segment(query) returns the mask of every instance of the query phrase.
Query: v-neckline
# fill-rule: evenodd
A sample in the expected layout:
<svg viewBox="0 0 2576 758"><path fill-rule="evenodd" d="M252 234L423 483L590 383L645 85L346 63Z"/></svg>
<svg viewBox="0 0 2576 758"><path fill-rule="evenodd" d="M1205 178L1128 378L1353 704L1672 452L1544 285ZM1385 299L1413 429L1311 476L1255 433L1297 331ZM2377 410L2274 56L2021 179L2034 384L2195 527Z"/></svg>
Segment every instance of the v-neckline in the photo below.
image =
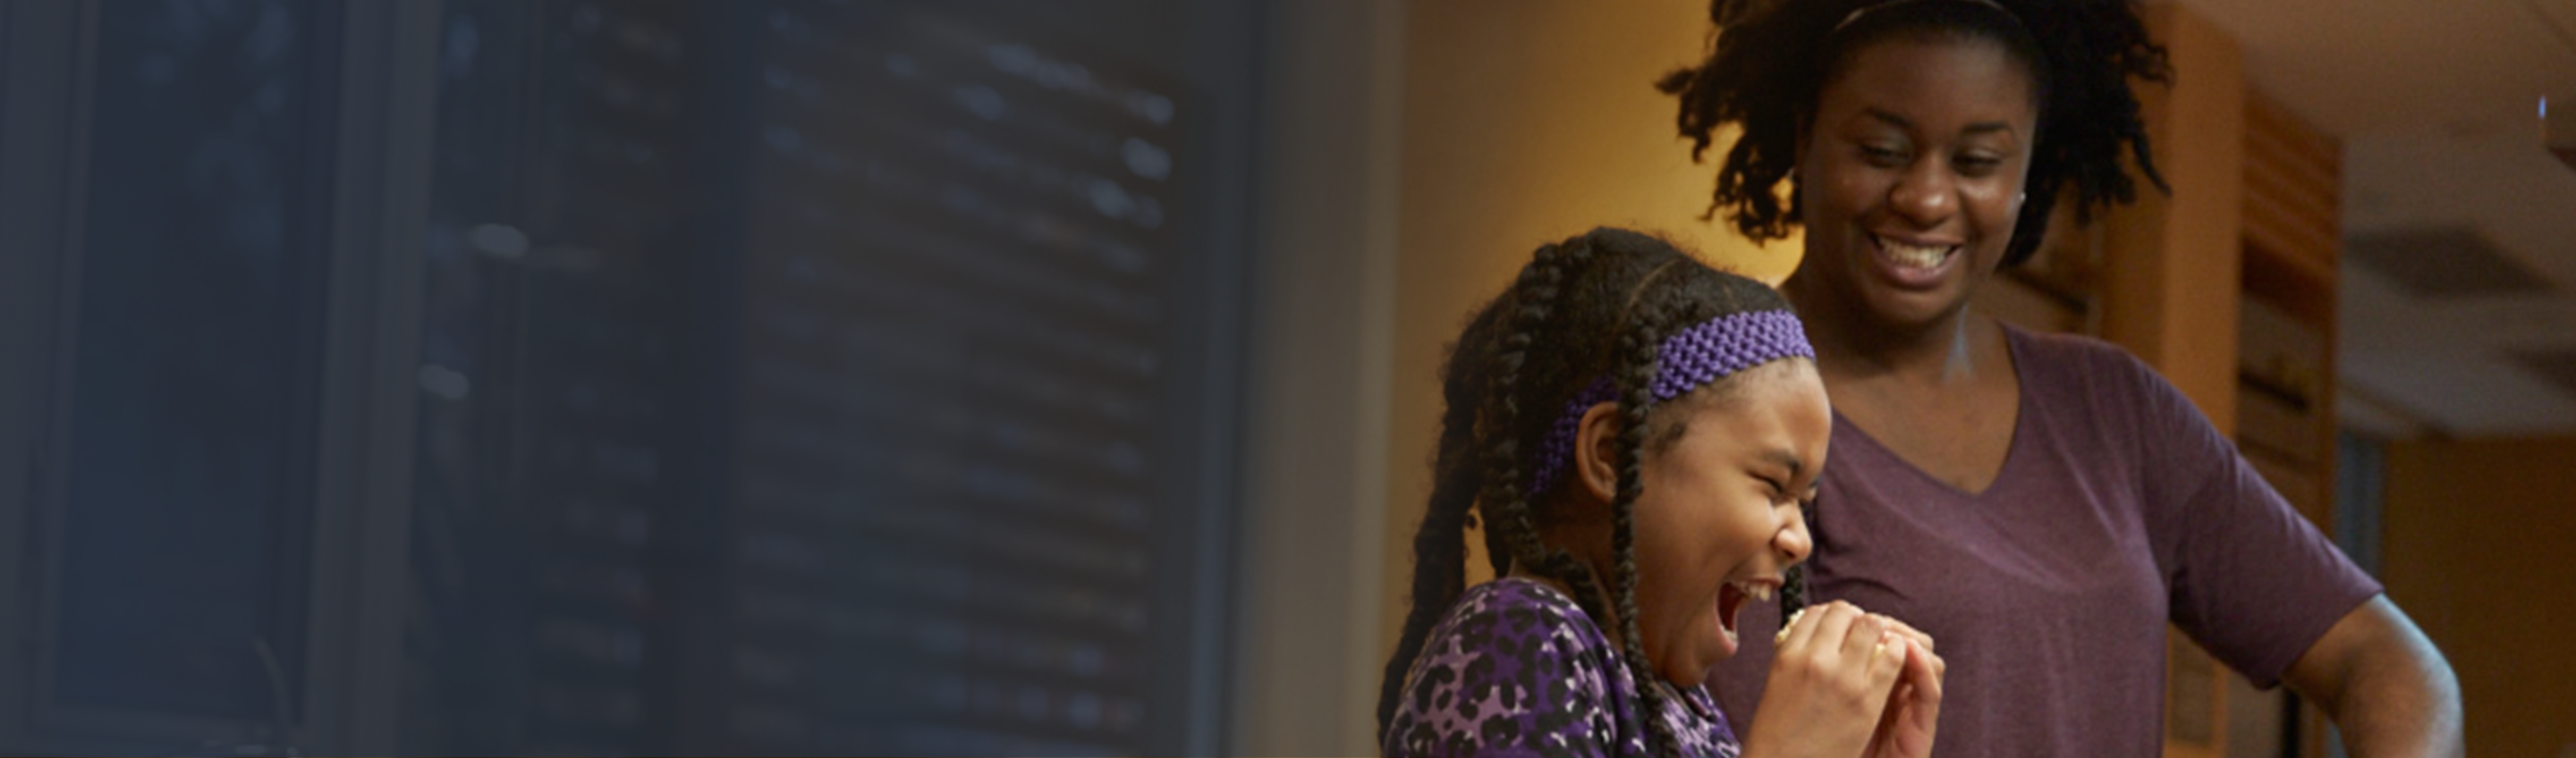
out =
<svg viewBox="0 0 2576 758"><path fill-rule="evenodd" d="M1971 493L1931 473L1888 446L1838 409L1832 412L1836 425L1845 428L1911 475L1942 491L1964 500L1974 501L1994 492L2008 481L2017 461L2023 456L2033 409L2030 397L2030 384L2024 368L2028 361L2022 342L2024 337L2014 326L1999 323L2006 343L2010 363L2016 379L2015 416L2005 456L1984 488Z"/></svg>

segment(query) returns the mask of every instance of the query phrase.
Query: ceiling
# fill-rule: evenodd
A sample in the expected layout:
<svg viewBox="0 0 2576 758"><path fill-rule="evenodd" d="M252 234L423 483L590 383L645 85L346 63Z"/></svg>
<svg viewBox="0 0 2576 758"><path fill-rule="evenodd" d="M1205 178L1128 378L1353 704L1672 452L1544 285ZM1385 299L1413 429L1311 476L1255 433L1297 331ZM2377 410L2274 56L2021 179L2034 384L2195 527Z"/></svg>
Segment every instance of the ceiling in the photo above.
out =
<svg viewBox="0 0 2576 758"><path fill-rule="evenodd" d="M2559 119L2576 119L2576 0L2175 0L2228 31L2243 45L2251 83L2312 123L2344 138L2344 233L2348 244L2423 237L2428 232L2467 233L2539 282L2483 295L2427 296L2382 269L2347 257L2342 269L2339 374L2345 392L2337 403L2346 424L2384 437L2576 434L2576 169L2551 156L2542 144L2541 99L2559 105Z"/></svg>

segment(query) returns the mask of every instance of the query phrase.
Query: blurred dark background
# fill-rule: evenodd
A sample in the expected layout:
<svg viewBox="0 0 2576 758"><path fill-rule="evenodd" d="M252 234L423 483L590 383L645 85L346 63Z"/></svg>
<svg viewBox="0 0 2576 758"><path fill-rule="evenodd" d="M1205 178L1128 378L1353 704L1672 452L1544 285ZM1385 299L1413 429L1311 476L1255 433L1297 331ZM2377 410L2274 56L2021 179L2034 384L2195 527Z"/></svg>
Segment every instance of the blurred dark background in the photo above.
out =
<svg viewBox="0 0 2576 758"><path fill-rule="evenodd" d="M486 753L1177 754L1217 750L1224 602L1244 297L1253 3L1138 0L1067 2L453 0L388 4L317 0L10 0L7 17L11 274L19 381L49 400L10 420L30 444L0 529L11 543L3 751L136 753Z"/></svg>

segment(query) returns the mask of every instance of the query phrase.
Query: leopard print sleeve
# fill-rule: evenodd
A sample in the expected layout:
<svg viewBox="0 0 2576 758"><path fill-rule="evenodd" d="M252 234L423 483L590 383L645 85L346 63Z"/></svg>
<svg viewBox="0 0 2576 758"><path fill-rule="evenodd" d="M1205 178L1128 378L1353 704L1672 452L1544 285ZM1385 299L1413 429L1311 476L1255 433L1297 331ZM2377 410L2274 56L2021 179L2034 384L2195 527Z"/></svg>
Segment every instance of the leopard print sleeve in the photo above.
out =
<svg viewBox="0 0 2576 758"><path fill-rule="evenodd" d="M1561 593L1535 582L1509 578L1471 588L1432 633L1410 673L1402 701L1381 748L1389 756L1622 756L1643 754L1642 730L1618 728L1621 723L1634 723L1632 698L1619 697L1613 682L1627 680L1597 626Z"/></svg>

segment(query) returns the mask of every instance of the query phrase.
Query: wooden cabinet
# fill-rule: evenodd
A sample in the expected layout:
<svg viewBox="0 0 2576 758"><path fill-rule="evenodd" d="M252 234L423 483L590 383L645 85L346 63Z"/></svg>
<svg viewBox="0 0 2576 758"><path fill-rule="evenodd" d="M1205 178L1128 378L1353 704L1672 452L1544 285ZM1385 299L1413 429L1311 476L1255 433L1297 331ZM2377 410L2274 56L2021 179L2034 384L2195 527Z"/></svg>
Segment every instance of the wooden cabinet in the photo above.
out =
<svg viewBox="0 0 2576 758"><path fill-rule="evenodd" d="M2339 253L2340 143L2258 93L2247 99L2246 213L2241 274L2245 299L2240 319L2239 397L2254 400L2240 405L2238 440L2248 458L2258 461L2277 488L2331 493L2336 433L2333 410L2336 288ZM2330 527L2331 505L2324 496L2308 502L2293 501L2320 529Z"/></svg>
<svg viewBox="0 0 2576 758"><path fill-rule="evenodd" d="M2341 146L2338 139L2307 124L2269 97L2251 92L2245 109L2245 202L2241 273L2244 299L2240 316L2238 363L2240 410L2236 440L2245 457L2287 500L2320 529L2331 533L2336 460L2335 381L2336 302L2340 245ZM2285 746L2304 758L2323 755L2325 720L2313 705L2300 707L2296 738ZM2290 696L2278 689L2262 695L2275 713L2285 713Z"/></svg>

